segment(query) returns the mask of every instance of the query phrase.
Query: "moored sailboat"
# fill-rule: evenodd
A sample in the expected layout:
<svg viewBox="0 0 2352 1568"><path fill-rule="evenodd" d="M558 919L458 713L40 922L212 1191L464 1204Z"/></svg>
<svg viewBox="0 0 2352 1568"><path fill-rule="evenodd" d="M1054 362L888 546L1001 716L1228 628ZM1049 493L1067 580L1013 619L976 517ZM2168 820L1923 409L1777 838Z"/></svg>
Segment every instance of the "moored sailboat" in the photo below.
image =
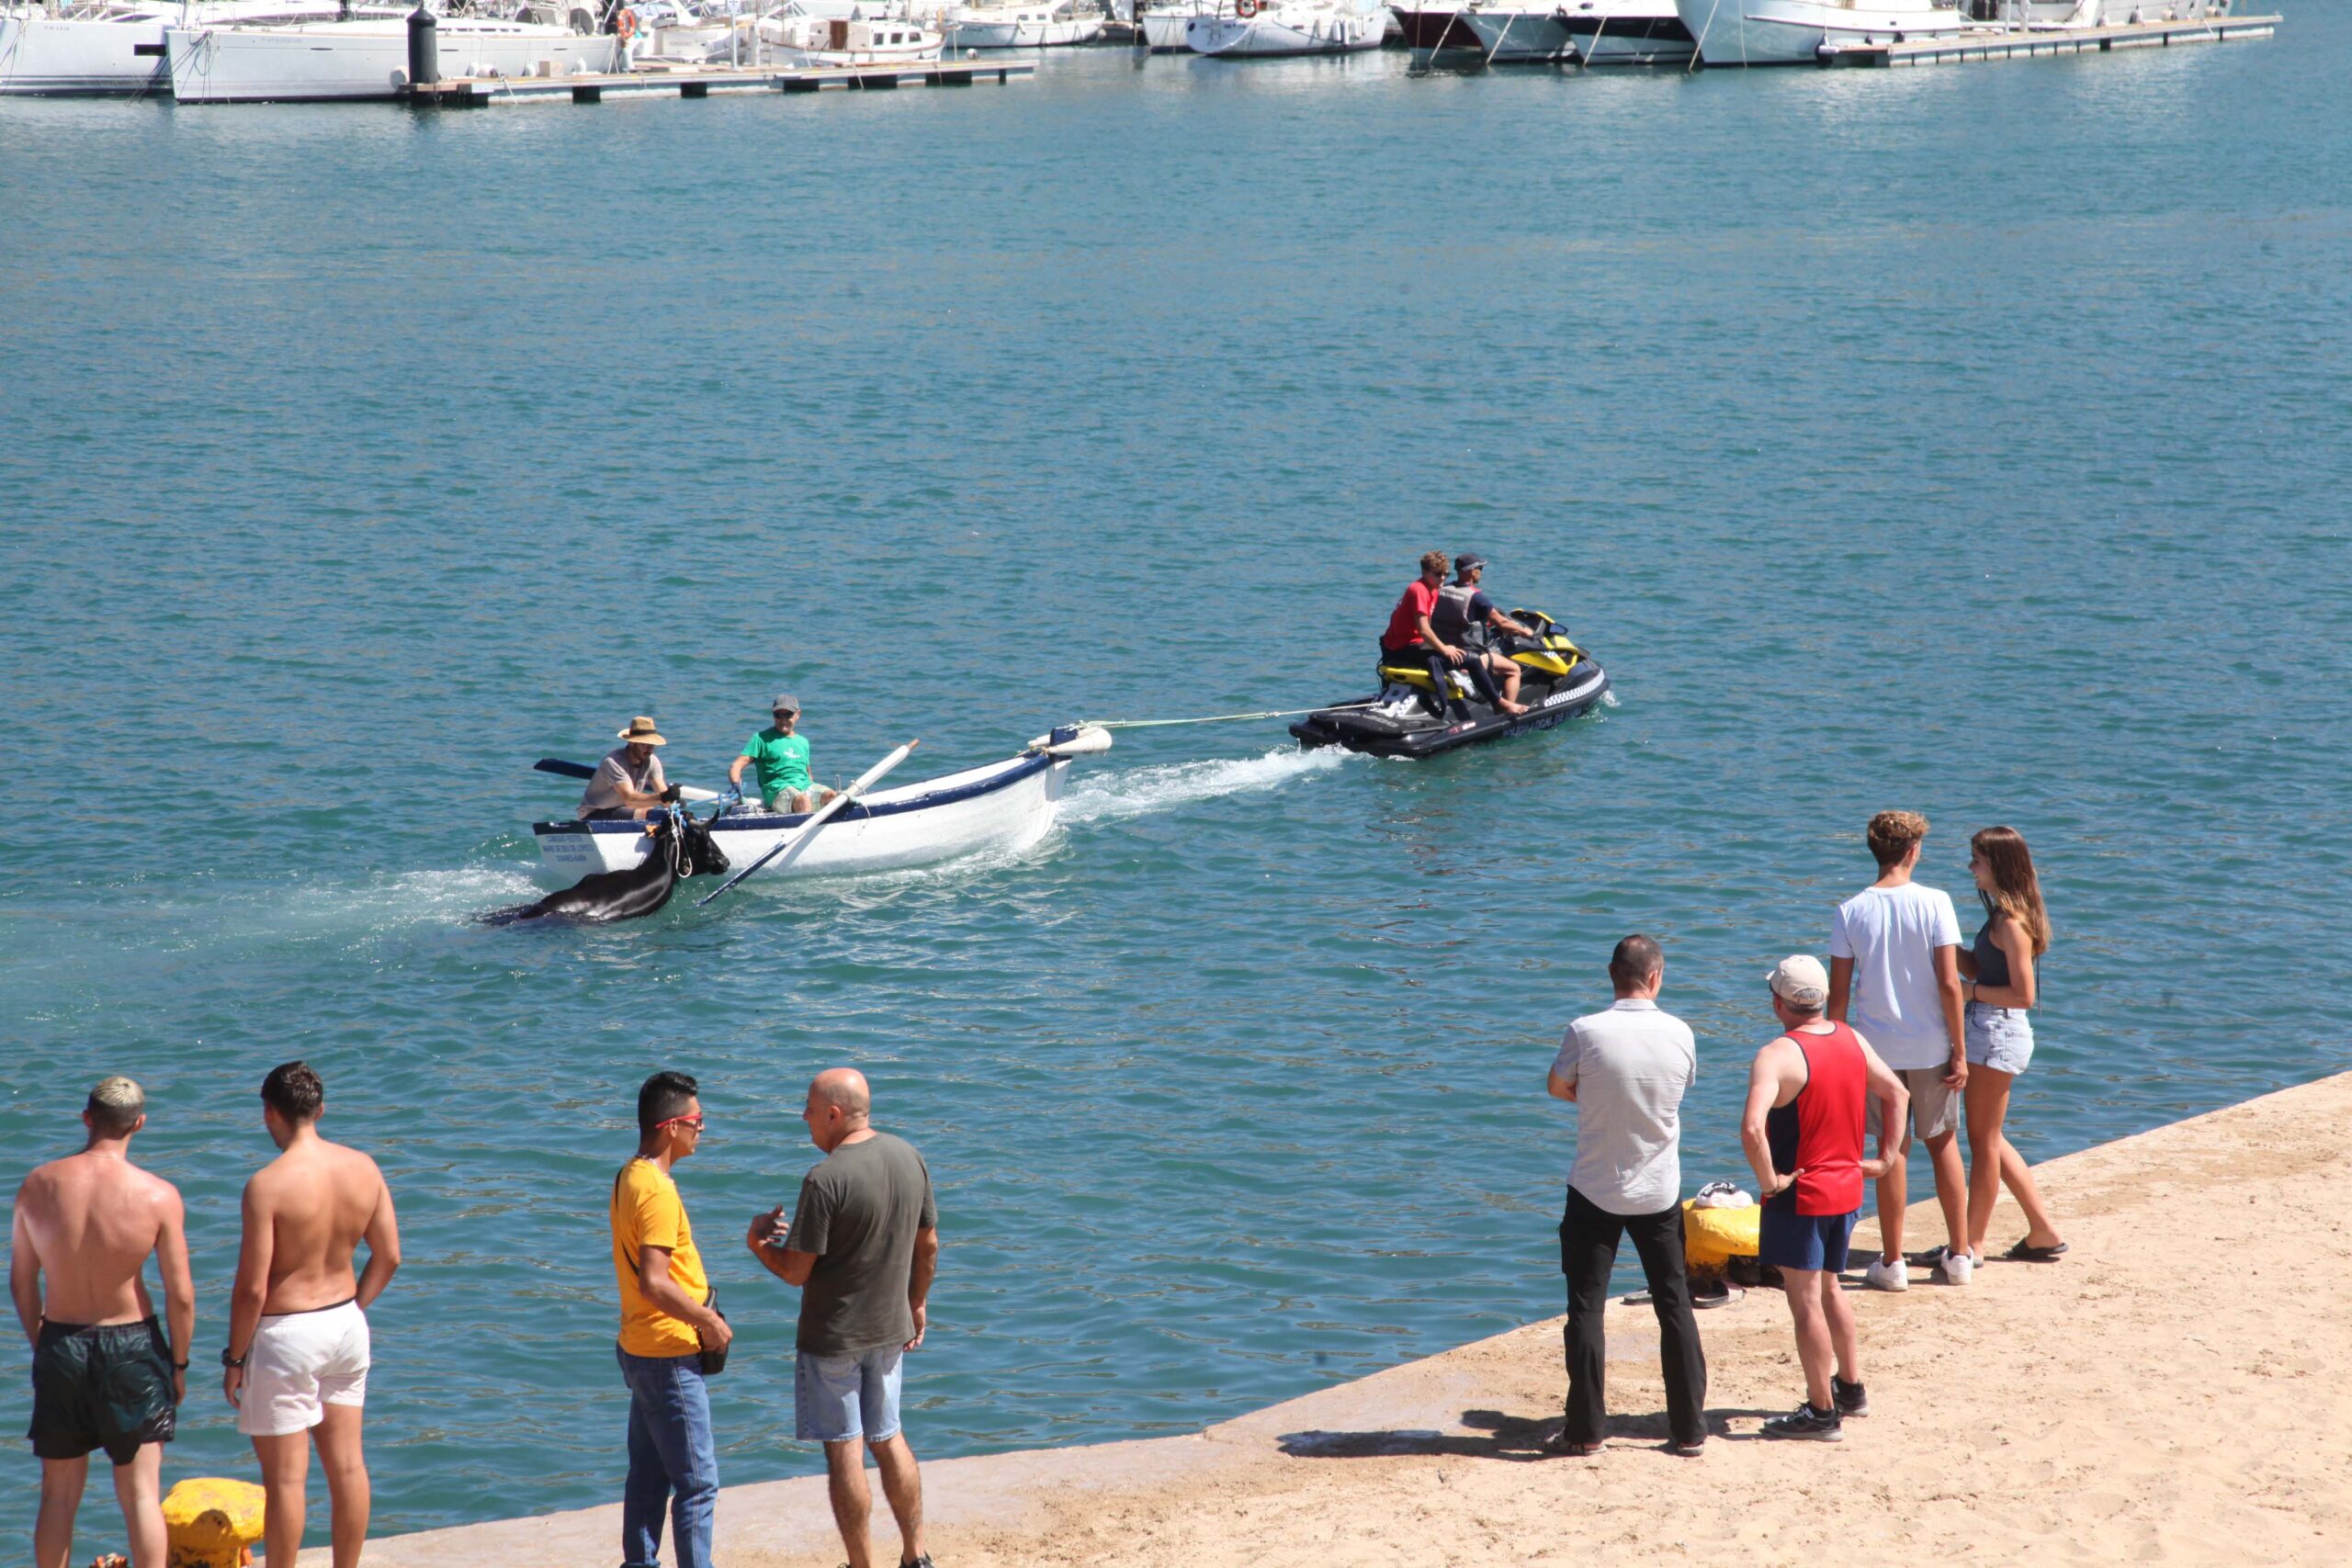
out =
<svg viewBox="0 0 2352 1568"><path fill-rule="evenodd" d="M175 26L165 30L171 88L180 103L386 100L399 97L410 81L411 18L396 15L302 22L283 26ZM581 6L571 24L466 16L439 18L435 28L440 76L557 76L620 70L628 63L624 39L614 34L582 29L594 25L590 11Z"/></svg>
<svg viewBox="0 0 2352 1568"><path fill-rule="evenodd" d="M335 0L198 0L193 4L97 0L94 3L60 6L24 4L0 6L0 96L128 96L169 90L165 30L173 26L326 20L339 14Z"/></svg>
<svg viewBox="0 0 2352 1568"><path fill-rule="evenodd" d="M1194 53L1231 58L1272 57L1352 52L1379 49L1390 22L1385 7L1359 0L1235 0L1230 14L1192 17L1186 29L1187 45Z"/></svg>

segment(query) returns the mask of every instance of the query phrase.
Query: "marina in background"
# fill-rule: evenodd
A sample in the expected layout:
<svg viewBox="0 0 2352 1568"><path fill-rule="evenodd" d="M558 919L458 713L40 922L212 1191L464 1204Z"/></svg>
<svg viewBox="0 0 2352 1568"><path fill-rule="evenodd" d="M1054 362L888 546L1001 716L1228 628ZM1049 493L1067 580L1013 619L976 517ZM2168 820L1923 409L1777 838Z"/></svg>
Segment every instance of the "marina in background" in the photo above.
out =
<svg viewBox="0 0 2352 1568"><path fill-rule="evenodd" d="M1045 52L1019 92L717 96L690 109L498 116L23 98L0 107L0 236L12 385L0 408L13 766L40 789L0 857L2 1135L22 1162L69 1146L90 1072L130 1071L153 1097L140 1155L188 1194L202 1358L219 1348L241 1182L270 1153L251 1086L297 1054L335 1086L328 1128L384 1159L411 1260L374 1315L368 1450L387 1534L609 1503L621 1463L605 1196L644 1073L684 1065L707 1085L712 1134L684 1179L729 1306L763 1284L733 1237L799 1177L798 1087L815 1065L856 1059L937 1171L948 1248L918 1382L925 1461L1186 1433L1557 1314L1559 1191L1573 1134L1539 1086L1565 1021L1603 999L1596 964L1626 930L1653 932L1702 1055L1683 1147L1691 1181L1737 1174L1738 1065L1760 1040L1763 975L1869 874L1861 821L1894 802L1934 819L1922 881L1964 895L1966 829L2007 819L2034 836L2057 931L2016 1141L2038 1161L2343 1069L2340 783L2352 736L2342 501L2352 134L2337 107L2352 11L2290 3L2278 48L2116 51L2021 70L1421 73L1407 51L1225 64L1085 45ZM1482 551L1503 603L1540 603L1607 662L1618 700L1550 733L1410 762L1296 747L1283 727L1142 731L1069 776L1049 832L1024 850L865 876L766 881L608 928L485 928L478 914L535 895L533 822L571 813L581 786L520 764L595 754L627 715L659 714L678 778L715 785L774 693L797 691L825 784L921 734L917 780L992 764L1059 717L1266 710L1372 691L1374 634L1418 551ZM2056 1483L2115 1494L2074 1442L2110 1439L2140 1497L2246 1458L2199 1440L2230 1392L2202 1373L2157 1384L2177 1449L2110 1423L2094 1358L2044 1442ZM813 1471L792 1432L789 1322L761 1303L716 1394L729 1486ZM2294 1403L2300 1264L2264 1253L2242 1303L2263 1335L2162 1349ZM165 1475L253 1473L214 1383L194 1390ZM2086 1247L2177 1304L2156 1201ZM1723 1518L1752 1504L1641 1452L1604 1472ZM1904 1298L1912 1311L1998 1314L2089 1271ZM1921 1441L2002 1416L1995 1387L1959 1415L1890 1402ZM1375 1501L1402 1510L1464 1465L1442 1451ZM2026 1536L2042 1495L2022 1488L1972 1514ZM0 1420L26 1429L22 1340L0 1376ZM2263 1428L2286 1464L2335 1454L2292 1423ZM1949 1342L1926 1336L1897 1387L1949 1372ZM1948 1547L1953 1522L1932 1508L1892 1526ZM0 1531L29 1525L23 1485L0 1489ZM1727 1443L1705 1463L1812 1463ZM1470 1464L1514 1488L1568 1469ZM2253 1529L2311 1521L2237 1498Z"/></svg>
<svg viewBox="0 0 2352 1568"><path fill-rule="evenodd" d="M2234 14L2235 0L1557 0L1553 4L1386 5L1375 0L1045 0L1034 5L942 6L935 0L787 0L771 8L737 0L429 0L412 6L311 0L68 0L62 5L13 0L0 7L0 96L167 96L187 104L398 100L458 107L492 103L600 102L608 96L706 97L714 93L1008 83L1035 69L1005 57L1109 40L1146 51L1241 60L1362 53L1393 43L1434 66L1544 64L1738 67L1770 64L1911 65L2052 56L2271 37L2277 16Z"/></svg>

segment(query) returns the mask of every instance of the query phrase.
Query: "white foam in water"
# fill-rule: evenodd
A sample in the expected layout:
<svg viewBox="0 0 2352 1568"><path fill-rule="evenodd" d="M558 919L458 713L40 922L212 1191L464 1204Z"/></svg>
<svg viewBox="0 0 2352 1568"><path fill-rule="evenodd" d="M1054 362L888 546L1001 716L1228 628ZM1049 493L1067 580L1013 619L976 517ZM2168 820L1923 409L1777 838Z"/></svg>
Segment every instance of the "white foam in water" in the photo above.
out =
<svg viewBox="0 0 2352 1568"><path fill-rule="evenodd" d="M1197 761L1145 767L1107 777L1083 779L1068 790L1059 810L1065 824L1125 819L1230 795L1277 789L1303 776L1329 771L1344 764L1351 754L1337 749L1281 749L1257 758Z"/></svg>
<svg viewBox="0 0 2352 1568"><path fill-rule="evenodd" d="M288 913L300 928L333 930L345 925L378 929L412 923L460 919L540 897L546 889L520 872L500 867L476 866L449 869L417 871L379 875L360 886L314 886L297 890L288 901Z"/></svg>

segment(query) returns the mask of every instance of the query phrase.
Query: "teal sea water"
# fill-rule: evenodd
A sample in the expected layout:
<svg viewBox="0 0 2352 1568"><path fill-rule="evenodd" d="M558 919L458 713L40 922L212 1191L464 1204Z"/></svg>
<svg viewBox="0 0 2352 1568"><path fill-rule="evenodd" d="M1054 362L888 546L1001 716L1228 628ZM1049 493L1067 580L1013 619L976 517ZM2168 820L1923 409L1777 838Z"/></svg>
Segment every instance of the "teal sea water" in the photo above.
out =
<svg viewBox="0 0 2352 1568"><path fill-rule="evenodd" d="M1603 1003L1609 944L1651 931L1702 1050L1684 1179L1741 1173L1734 1116L1772 960L1824 946L1832 903L1870 878L1862 820L1898 803L1933 816L1925 878L1964 894L1965 832L2006 820L2035 844L2060 931L2013 1134L2038 1158L2345 1068L2352 310L2352 12L2297 3L2276 42L1938 71L1408 76L1403 55L1250 65L1075 51L1013 88L452 114L79 103L0 105L0 668L13 808L0 840L0 1183L75 1142L79 1096L101 1071L141 1077L156 1108L139 1151L190 1199L207 1367L222 1336L240 1182L268 1153L253 1093L270 1064L305 1055L329 1081L331 1132L375 1151L398 1190L409 1263L379 1309L369 1421L383 1531L614 1499L624 1462L604 1202L642 1074L670 1065L701 1075L713 1131L681 1179L741 1340L716 1402L730 1483L813 1469L790 1435L791 1299L738 1240L813 1159L794 1113L814 1068L855 1062L937 1175L947 1248L910 1424L926 1456L1176 1431L1560 1310L1554 1227L1574 1128L1541 1080L1566 1021ZM1418 767L1292 751L1279 723L1137 732L1077 774L1060 829L1017 860L850 883L786 886L608 931L497 931L469 919L530 888L530 822L575 798L529 761L596 754L632 713L661 719L674 777L714 784L774 689L795 689L829 777L918 734L928 771L993 759L1055 721L1298 706L1347 694L1416 555L1476 547L1503 597L1559 614L1612 670L1619 705L1569 729ZM252 1472L210 1377L200 1377L168 1473ZM26 1419L23 1348L0 1351L0 1425ZM0 1535L29 1529L31 1460L17 1459Z"/></svg>

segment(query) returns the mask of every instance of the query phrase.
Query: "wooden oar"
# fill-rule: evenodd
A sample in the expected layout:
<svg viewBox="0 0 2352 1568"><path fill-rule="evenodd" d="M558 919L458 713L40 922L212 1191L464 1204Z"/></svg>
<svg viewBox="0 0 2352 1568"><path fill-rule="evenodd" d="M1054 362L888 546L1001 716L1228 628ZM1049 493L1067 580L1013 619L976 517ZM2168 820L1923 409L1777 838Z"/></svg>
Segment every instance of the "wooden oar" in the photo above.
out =
<svg viewBox="0 0 2352 1568"><path fill-rule="evenodd" d="M534 770L552 774L585 780L593 777L596 770L594 766L554 758L544 758L533 764ZM694 803L705 803L720 798L718 792L681 784L679 791L680 800Z"/></svg>
<svg viewBox="0 0 2352 1568"><path fill-rule="evenodd" d="M903 761L920 742L911 739L870 768L854 783L808 817L800 827L708 895L698 900L696 908L705 906L782 854L801 845L835 814L858 799L870 785Z"/></svg>

